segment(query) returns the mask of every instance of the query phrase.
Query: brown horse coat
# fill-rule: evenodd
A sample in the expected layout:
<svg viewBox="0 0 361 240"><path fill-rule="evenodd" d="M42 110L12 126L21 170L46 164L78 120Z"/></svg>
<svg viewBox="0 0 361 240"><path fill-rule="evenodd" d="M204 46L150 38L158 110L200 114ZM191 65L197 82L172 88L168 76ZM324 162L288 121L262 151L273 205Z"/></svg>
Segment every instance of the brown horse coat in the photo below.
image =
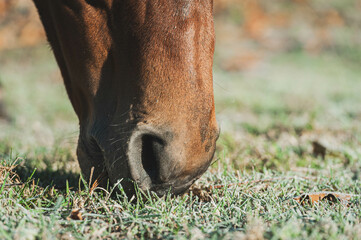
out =
<svg viewBox="0 0 361 240"><path fill-rule="evenodd" d="M94 179L103 172L112 183L124 178L122 184L128 193L132 192L134 180L141 189L154 191L161 195L167 192L170 188L173 193L180 193L186 189L208 168L215 150L215 143L218 136L218 129L215 117L212 76L214 45L213 0L33 0L37 8L51 46L62 74L69 97L79 119L80 131L77 153L80 166L85 176L89 177L92 167L94 167Z"/></svg>

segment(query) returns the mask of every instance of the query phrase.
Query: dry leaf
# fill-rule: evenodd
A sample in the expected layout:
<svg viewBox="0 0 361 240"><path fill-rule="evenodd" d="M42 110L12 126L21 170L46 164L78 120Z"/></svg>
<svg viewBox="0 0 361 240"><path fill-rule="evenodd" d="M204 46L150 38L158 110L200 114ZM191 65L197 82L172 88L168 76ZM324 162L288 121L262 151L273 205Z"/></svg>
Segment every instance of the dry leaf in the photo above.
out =
<svg viewBox="0 0 361 240"><path fill-rule="evenodd" d="M327 201L331 203L341 202L342 204L347 205L348 205L350 200L354 195L334 192L327 192L326 191L322 192L306 193L294 198L292 198L301 204L309 203L313 205L314 204L320 201Z"/></svg>
<svg viewBox="0 0 361 240"><path fill-rule="evenodd" d="M312 142L313 150L314 157L315 155L316 157L321 156L323 160L324 159L326 154L326 147L320 143L316 141L314 141Z"/></svg>
<svg viewBox="0 0 361 240"><path fill-rule="evenodd" d="M67 220L83 220L82 213L81 215L80 209L73 209L70 214L67 218Z"/></svg>
<svg viewBox="0 0 361 240"><path fill-rule="evenodd" d="M200 187L196 186L192 186L189 190L190 191L194 194L193 195L198 197L200 201L205 202L210 202L212 199L210 193L210 189L205 187L205 188Z"/></svg>

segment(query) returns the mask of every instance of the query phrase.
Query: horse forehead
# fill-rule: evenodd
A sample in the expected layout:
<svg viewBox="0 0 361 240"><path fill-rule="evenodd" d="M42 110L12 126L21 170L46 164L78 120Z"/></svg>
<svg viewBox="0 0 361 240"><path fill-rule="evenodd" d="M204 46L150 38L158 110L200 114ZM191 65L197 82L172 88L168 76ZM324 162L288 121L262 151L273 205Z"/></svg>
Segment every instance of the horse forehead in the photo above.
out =
<svg viewBox="0 0 361 240"><path fill-rule="evenodd" d="M177 0L172 2L174 4L169 6L172 7L176 15L179 15L185 17L189 16L194 8L202 8L206 5L208 5L209 1L207 0L198 1L196 0Z"/></svg>
<svg viewBox="0 0 361 240"><path fill-rule="evenodd" d="M158 14L164 13L166 12L170 13L174 16L178 16L187 17L192 14L192 10L198 9L199 10L204 10L205 6L209 6L209 3L213 2L211 0L158 0L154 0L150 1L132 2L131 5L137 9L139 14L143 11L147 12L148 8L152 9L156 9L160 11L154 11Z"/></svg>

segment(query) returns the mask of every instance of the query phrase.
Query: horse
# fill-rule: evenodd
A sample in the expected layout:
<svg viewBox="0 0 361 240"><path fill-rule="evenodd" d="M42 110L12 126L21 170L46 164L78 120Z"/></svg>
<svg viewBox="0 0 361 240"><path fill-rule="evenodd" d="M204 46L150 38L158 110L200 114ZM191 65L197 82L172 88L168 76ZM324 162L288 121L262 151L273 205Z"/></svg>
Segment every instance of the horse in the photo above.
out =
<svg viewBox="0 0 361 240"><path fill-rule="evenodd" d="M213 0L33 0L37 9L49 43L61 72L68 96L79 120L79 136L77 148L77 155L80 168L86 179L98 179L101 185L115 184L120 180L126 194L134 194L136 184L142 191L152 191L159 195L183 193L205 172L211 163L215 152L219 131L215 114L212 71L215 42L213 15Z"/></svg>

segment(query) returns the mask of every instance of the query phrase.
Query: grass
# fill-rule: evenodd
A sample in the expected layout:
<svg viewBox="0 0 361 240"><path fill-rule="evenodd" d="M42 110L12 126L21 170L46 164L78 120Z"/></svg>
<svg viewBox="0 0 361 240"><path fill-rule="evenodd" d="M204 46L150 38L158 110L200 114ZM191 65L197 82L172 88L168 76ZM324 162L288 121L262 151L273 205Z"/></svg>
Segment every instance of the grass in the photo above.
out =
<svg viewBox="0 0 361 240"><path fill-rule="evenodd" d="M148 194L133 203L122 194L112 194L114 189L94 190L81 178L74 151L77 138L77 121L66 95L57 67L48 48L43 46L35 48L2 52L0 56L0 80L4 87L6 105L12 121L0 123L0 239L114 239L119 238L160 239L264 239L359 239L361 235L361 149L361 111L359 107L361 100L361 69L332 53L321 55L309 55L303 52L282 53L271 56L257 69L243 72L226 72L219 68L221 58L216 58L215 75L215 91L218 119L223 131L218 143L215 163L211 167L189 192L181 196L159 198ZM322 203L313 206L300 204L292 198L304 192L333 191L358 195L351 200L350 205ZM312 145L315 141L326 147L326 156L316 156ZM68 218L73 209L80 209L83 220L72 220ZM269 182L253 182L258 179L275 179ZM220 189L209 190L209 186L222 185Z"/></svg>

